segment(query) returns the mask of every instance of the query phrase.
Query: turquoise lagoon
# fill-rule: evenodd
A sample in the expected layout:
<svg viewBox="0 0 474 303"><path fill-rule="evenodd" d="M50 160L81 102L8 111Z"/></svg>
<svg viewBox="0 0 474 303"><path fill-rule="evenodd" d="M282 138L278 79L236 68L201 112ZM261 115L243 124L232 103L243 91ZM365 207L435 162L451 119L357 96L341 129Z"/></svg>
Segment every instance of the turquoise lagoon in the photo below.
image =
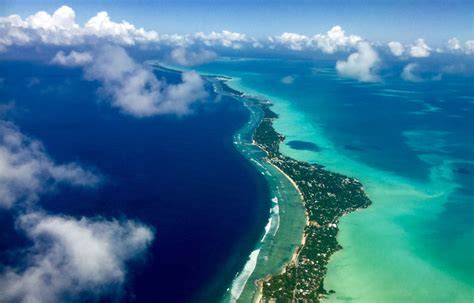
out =
<svg viewBox="0 0 474 303"><path fill-rule="evenodd" d="M349 175L362 181L373 204L370 208L344 217L340 224L339 241L344 248L332 257L324 287L337 291L325 302L473 302L474 292L474 93L472 77L451 76L419 83L412 83L401 80L396 70L389 72L381 83L362 83L341 78L334 71L334 62L260 59L223 59L198 67L200 73L225 75L234 78L228 84L237 90L269 99L280 116L275 123L276 130L287 137L281 148L286 155L308 162L322 164L330 170Z"/></svg>

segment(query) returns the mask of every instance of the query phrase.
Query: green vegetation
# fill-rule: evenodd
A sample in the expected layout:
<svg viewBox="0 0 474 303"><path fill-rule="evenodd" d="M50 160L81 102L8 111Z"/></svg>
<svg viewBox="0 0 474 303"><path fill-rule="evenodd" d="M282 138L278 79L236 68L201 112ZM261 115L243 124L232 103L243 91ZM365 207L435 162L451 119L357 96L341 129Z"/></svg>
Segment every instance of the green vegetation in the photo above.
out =
<svg viewBox="0 0 474 303"><path fill-rule="evenodd" d="M261 302L285 303L290 302L319 302L322 297L333 292L325 290L323 284L329 258L333 253L342 248L338 243L336 238L338 231L337 225L341 216L358 209L370 206L371 202L365 194L361 183L352 178L325 170L323 166L299 161L283 155L279 150L280 143L284 140L284 136L275 131L273 127L273 120L279 116L270 109L272 103L256 98L246 96L241 92L229 87L225 82L230 78L219 76L207 76L208 79L218 80L221 87L222 93L238 98L244 98L249 101L257 103L263 111L263 118L253 135L254 143L267 153L267 160L293 180L301 194L306 212L307 222L304 233L304 240L290 263L286 265L282 273L265 278L258 282L262 292Z"/></svg>
<svg viewBox="0 0 474 303"><path fill-rule="evenodd" d="M338 229L337 225L340 217L359 208L368 207L371 203L364 192L363 187L359 181L339 174L326 171L322 166L310 164L292 159L283 155L279 152L279 145L285 138L273 129L273 120L279 116L270 109L271 104L262 101L254 100L260 102L264 115L261 123L254 133L254 142L267 153L268 161L277 167L290 177L296 184L302 195L308 221L305 229L304 242L299 248L293 260L287 265L282 273L267 278L259 282L262 289L262 302L319 302L322 297L328 294L323 285L324 278L327 271L327 264L331 255L341 248L336 239Z"/></svg>
<svg viewBox="0 0 474 303"><path fill-rule="evenodd" d="M232 95L240 97L243 96L243 93L234 89L233 89L227 85L224 81L221 81L220 83L222 87L223 91L224 91Z"/></svg>

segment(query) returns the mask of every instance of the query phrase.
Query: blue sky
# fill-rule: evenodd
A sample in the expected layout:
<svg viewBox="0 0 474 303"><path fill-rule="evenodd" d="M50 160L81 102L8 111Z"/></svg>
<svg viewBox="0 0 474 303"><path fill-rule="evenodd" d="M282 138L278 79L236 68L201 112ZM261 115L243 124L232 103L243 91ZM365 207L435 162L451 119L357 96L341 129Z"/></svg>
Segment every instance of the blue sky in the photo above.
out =
<svg viewBox="0 0 474 303"><path fill-rule="evenodd" d="M474 1L441 1L437 0L431 1L389 1L385 0L377 1L360 0L346 1L337 0L329 1L306 1L256 0L252 1L206 0L195 1L171 0L151 1L147 0L131 1L80 1L2 0L0 6L1 16L16 13L24 17L42 9L52 12L62 5L69 5L75 10L78 22L82 23L101 10L107 10L113 20L125 20L148 29L154 29L162 33L193 33L197 31L219 31L225 29L245 33L256 37L279 34L283 32L295 32L309 35L317 33L324 33L334 25L341 25L347 32L357 34L373 41L386 42L393 39L405 42L412 41L418 37L422 37L434 44L441 43L454 36L463 40L474 39Z"/></svg>

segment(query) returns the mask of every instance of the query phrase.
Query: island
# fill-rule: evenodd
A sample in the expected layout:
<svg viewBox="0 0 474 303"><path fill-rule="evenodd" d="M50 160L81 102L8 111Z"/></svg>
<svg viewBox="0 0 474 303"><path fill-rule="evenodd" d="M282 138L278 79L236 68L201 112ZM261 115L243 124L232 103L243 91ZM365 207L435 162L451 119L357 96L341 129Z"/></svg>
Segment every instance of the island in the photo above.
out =
<svg viewBox="0 0 474 303"><path fill-rule="evenodd" d="M271 165L290 181L298 192L305 211L306 222L301 242L293 254L290 260L279 273L269 274L255 282L258 289L253 301L264 303L308 302L317 303L326 296L335 292L324 288L324 280L327 270L327 265L331 256L342 247L337 241L339 219L346 214L361 209L369 207L372 203L366 195L362 184L357 180L344 175L328 171L321 165L308 163L296 160L281 153L279 148L285 137L274 129L273 121L278 118L277 114L271 110L272 102L258 97L248 95L229 86L226 82L233 78L219 75L204 75L204 78L213 83L214 88L217 93L233 97L237 100L243 100L253 106L246 105L249 109L258 108L261 112L261 119L254 129L251 143L264 152L266 162ZM167 68L168 71L180 72L175 70ZM164 68L160 64L154 68Z"/></svg>
<svg viewBox="0 0 474 303"><path fill-rule="evenodd" d="M279 116L271 110L271 103L263 100L252 99L260 103L264 115L253 136L254 143L267 154L267 161L273 165L292 181L293 185L298 189L305 208L307 221L301 245L296 251L292 259L279 274L267 277L257 282L261 293L258 301L263 302L319 302L321 298L332 292L325 289L323 284L329 259L333 253L342 248L337 242L338 224L340 218L344 215L359 209L368 207L371 203L365 193L362 185L358 180L336 173L328 171L322 166L295 160L280 153L279 148L280 143L284 141L284 136L276 132L273 126L273 120Z"/></svg>
<svg viewBox="0 0 474 303"><path fill-rule="evenodd" d="M299 193L305 209L306 223L301 243L294 253L289 263L277 274L267 276L257 281L258 292L255 301L263 303L309 302L316 303L334 291L324 289L324 280L327 270L327 265L331 256L342 247L337 241L339 219L350 212L369 207L372 203L365 193L363 185L357 180L344 175L328 171L321 165L298 161L282 154L279 149L280 144L285 140L284 136L278 133L273 126L273 120L279 118L277 114L271 110L272 103L267 100L245 94L230 87L226 83L229 79L217 78L217 76L208 76L208 79L218 80L223 91L237 99L243 99L256 105L262 110L263 114L260 122L255 129L252 143L261 149L266 155L265 161L272 165L290 181Z"/></svg>

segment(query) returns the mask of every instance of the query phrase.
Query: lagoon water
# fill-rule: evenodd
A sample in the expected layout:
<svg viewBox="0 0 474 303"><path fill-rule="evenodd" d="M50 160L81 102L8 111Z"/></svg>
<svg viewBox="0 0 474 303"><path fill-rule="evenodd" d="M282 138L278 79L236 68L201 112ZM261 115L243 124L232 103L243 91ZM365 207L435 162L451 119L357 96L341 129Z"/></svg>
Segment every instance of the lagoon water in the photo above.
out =
<svg viewBox="0 0 474 303"><path fill-rule="evenodd" d="M334 62L249 59L228 59L207 64L197 68L202 73L226 75L236 79L228 83L234 88L248 93L265 97L274 103L274 109L281 117L275 121L275 129L287 137L281 148L284 153L297 159L324 165L329 169L360 179L374 204L368 209L351 214L341 220L338 239L344 248L333 256L330 262L325 287L336 291L325 302L471 302L474 298L474 92L472 77L445 75L440 79L417 83L400 80L399 70L390 71L382 83L363 83L339 78L334 69Z"/></svg>

